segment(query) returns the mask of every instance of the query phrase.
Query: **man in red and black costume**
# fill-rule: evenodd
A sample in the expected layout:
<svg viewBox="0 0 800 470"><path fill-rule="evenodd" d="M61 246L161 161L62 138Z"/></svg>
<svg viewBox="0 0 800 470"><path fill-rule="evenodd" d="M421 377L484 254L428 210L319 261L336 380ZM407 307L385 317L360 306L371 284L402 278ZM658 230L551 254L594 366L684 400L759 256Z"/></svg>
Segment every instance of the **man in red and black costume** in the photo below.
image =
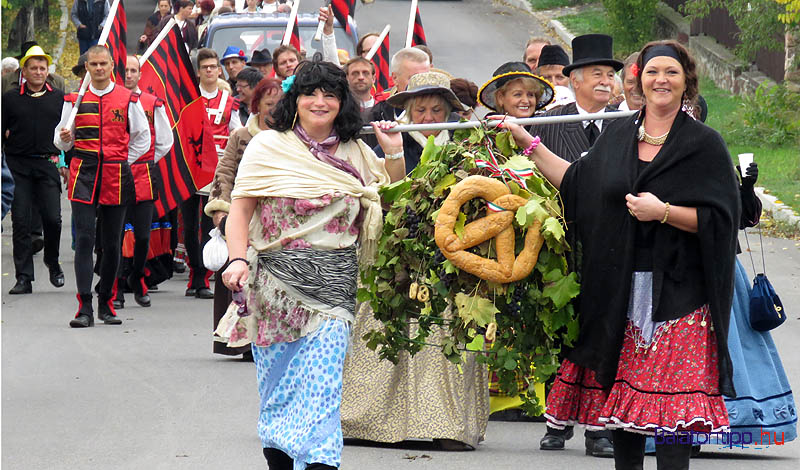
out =
<svg viewBox="0 0 800 470"><path fill-rule="evenodd" d="M99 215L102 235L101 245L103 254L100 265L100 280L97 287L98 297L98 318L108 324L117 325L122 323L117 316L112 303L120 254L121 239L126 207L135 200L135 191L130 164L138 160L151 146L149 125L138 95L123 87L115 84L110 78L113 65L111 54L104 46L92 46L87 52L86 70L90 74L91 82L77 109L77 115L71 126L66 126L78 95L68 95L65 99L60 122L55 130L54 144L64 152L75 146L75 155L69 164L68 197L71 202L75 231L75 268L79 307L74 319L69 322L71 327L88 327L94 325L91 288L93 273L92 251L95 243L96 221Z"/></svg>
<svg viewBox="0 0 800 470"><path fill-rule="evenodd" d="M207 111L217 153L221 155L227 143L227 136L233 131L242 126L238 113L239 101L224 90L219 89L217 83L220 64L218 55L213 49L203 48L198 51L197 58L201 96ZM181 204L181 211L183 219L184 240L189 260L190 272L189 281L185 295L205 299L213 299L213 293L209 287L210 272L203 265L201 248L210 238L208 234L213 229L213 221L201 211L207 202L207 196L193 195Z"/></svg>
<svg viewBox="0 0 800 470"><path fill-rule="evenodd" d="M127 220L132 226L133 240L133 254L130 269L126 277L128 286L133 293L135 302L144 308L151 305L144 277L144 271L150 246L150 238L154 212L154 202L157 197L157 179L161 177L156 163L168 153L173 144L173 136L170 123L167 116L163 101L155 96L141 91L138 86L141 76L139 58L131 55L127 57L125 83L124 87L139 95L139 101L147 118L150 134L150 146L146 153L131 165L135 191L135 202L127 207ZM123 286L118 285L117 296L120 305L124 305Z"/></svg>

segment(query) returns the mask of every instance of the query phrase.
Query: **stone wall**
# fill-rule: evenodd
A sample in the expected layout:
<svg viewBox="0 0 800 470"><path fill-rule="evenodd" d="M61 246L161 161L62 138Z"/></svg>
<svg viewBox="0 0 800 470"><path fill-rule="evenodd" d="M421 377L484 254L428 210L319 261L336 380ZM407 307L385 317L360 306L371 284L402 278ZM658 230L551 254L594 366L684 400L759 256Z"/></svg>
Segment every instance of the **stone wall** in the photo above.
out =
<svg viewBox="0 0 800 470"><path fill-rule="evenodd" d="M663 2L659 2L657 12L657 23L656 32L660 37L676 39L687 47L693 55L702 74L712 79L718 86L735 94L751 94L762 82L776 84L764 74L744 63L713 38L703 35L691 36L690 22L685 18Z"/></svg>

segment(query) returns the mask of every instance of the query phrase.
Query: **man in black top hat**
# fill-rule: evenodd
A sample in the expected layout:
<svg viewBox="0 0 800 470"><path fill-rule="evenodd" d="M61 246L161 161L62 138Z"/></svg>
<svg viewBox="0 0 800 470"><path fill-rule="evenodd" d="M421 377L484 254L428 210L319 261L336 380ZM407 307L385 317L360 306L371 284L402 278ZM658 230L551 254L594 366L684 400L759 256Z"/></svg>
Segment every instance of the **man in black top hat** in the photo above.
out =
<svg viewBox="0 0 800 470"><path fill-rule="evenodd" d="M611 36L599 34L589 34L576 37L572 40L573 62L563 68L563 75L569 77L569 85L574 92L576 101L547 112L544 116L552 116L593 113L614 110L607 107L615 81L615 72L622 68L623 63L613 58ZM589 150L604 127L603 121L584 121L547 125L533 125L530 130L531 135L538 135L546 146L554 153L567 161L574 162ZM609 431L587 431L585 433L585 445L587 454L599 457L613 457L613 447ZM565 441L573 436L573 429L571 425L560 431L548 425L546 435L540 440L540 449L545 450L563 450Z"/></svg>
<svg viewBox="0 0 800 470"><path fill-rule="evenodd" d="M272 56L268 49L266 48L260 50L254 51L251 60L246 64L257 69L261 72L264 77L268 77L272 72L272 65L273 63Z"/></svg>
<svg viewBox="0 0 800 470"><path fill-rule="evenodd" d="M569 86L569 81L568 77L564 75L563 70L565 66L569 65L570 61L568 55L560 45L545 45L542 49L538 60L538 64L535 73L549 81L554 86Z"/></svg>
<svg viewBox="0 0 800 470"><path fill-rule="evenodd" d="M615 110L607 107L615 81L615 72L622 68L622 62L613 58L611 37L603 34L589 34L576 37L572 40L573 62L563 68L563 74L569 77L569 84L575 95L575 102L549 111L545 116L551 116L594 113ZM540 136L543 142L553 153L570 162L576 161L592 146L604 127L603 121L587 121L579 122L532 126L530 134Z"/></svg>

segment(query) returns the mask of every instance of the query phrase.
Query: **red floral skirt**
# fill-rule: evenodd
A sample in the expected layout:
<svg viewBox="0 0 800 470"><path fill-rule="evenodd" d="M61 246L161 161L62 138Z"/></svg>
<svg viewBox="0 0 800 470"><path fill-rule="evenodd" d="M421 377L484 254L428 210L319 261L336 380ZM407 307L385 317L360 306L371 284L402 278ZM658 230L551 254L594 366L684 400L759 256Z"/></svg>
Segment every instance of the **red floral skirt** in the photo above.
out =
<svg viewBox="0 0 800 470"><path fill-rule="evenodd" d="M550 427L562 430L565 426L579 424L590 430L598 430L603 429L605 425L599 419L604 404L608 395L608 390L603 388L595 379L594 371L575 364L566 359L561 364L554 383L546 399L546 410L545 417Z"/></svg>
<svg viewBox="0 0 800 470"><path fill-rule="evenodd" d="M548 424L556 429L568 424L581 424L589 429L608 428L621 428L651 434L657 429L664 431L688 430L711 432L718 432L728 427L729 421L723 398L718 389L717 344L707 305L681 318L664 323L656 332L648 346L644 347L638 330L629 320L619 361L616 380L610 391L604 391L594 379L593 372L567 361L563 362L547 403Z"/></svg>

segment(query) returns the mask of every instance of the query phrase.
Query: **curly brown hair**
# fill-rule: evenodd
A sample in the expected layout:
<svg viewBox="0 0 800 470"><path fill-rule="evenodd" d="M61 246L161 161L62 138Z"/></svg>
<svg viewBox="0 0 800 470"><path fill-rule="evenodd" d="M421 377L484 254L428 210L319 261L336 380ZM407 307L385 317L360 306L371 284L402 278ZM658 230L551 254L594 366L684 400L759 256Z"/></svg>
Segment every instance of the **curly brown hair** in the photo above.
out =
<svg viewBox="0 0 800 470"><path fill-rule="evenodd" d="M684 93L684 97L691 105L695 105L699 92L699 79L696 67L696 63L686 48L678 42L673 40L651 41L643 47L636 60L636 65L638 69L636 88L638 92L643 94L641 76L644 65L643 60L647 55L647 51L651 48L656 46L663 45L673 48L678 56L685 75L685 81L686 89Z"/></svg>

